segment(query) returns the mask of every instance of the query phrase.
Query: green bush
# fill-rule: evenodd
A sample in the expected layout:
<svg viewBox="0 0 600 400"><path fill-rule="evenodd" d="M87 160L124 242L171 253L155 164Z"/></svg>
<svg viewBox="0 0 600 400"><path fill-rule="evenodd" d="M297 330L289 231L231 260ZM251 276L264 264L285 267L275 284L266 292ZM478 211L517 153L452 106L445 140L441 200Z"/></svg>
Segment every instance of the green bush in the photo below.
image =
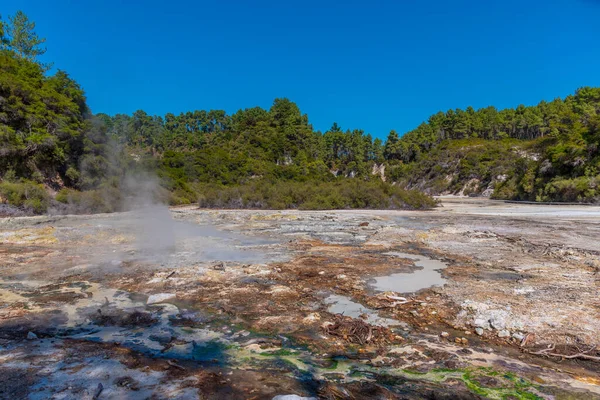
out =
<svg viewBox="0 0 600 400"><path fill-rule="evenodd" d="M201 188L202 193L199 197L199 206L207 208L244 208L267 209L287 209L294 208L308 210L347 209L361 208L374 209L426 209L436 206L435 200L421 192L407 190L377 180L367 181L356 179L341 179L331 182L321 182L315 181L303 182L283 181L269 182L264 180L256 181L243 185L230 186L207 185Z"/></svg>
<svg viewBox="0 0 600 400"><path fill-rule="evenodd" d="M0 196L5 203L18 207L31 210L39 215L47 210L50 203L50 198L44 187L40 184L30 181L23 180L19 182L11 182L5 181L0 184Z"/></svg>
<svg viewBox="0 0 600 400"><path fill-rule="evenodd" d="M556 179L548 183L544 188L542 196L542 200L547 201L582 202L597 202L600 197L600 176L594 177L581 176L573 179Z"/></svg>
<svg viewBox="0 0 600 400"><path fill-rule="evenodd" d="M121 210L122 199L118 189L108 186L95 190L81 191L65 188L59 191L56 196L55 200L67 206L64 210L64 212L79 214L84 213L107 213Z"/></svg>

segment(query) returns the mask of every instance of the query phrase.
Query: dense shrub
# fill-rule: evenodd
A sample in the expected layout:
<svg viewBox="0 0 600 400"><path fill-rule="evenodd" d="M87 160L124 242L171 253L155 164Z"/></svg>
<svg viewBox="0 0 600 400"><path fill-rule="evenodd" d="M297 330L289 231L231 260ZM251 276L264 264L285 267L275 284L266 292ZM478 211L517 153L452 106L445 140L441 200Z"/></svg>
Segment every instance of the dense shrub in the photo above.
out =
<svg viewBox="0 0 600 400"><path fill-rule="evenodd" d="M537 200L546 201L583 202L597 202L600 198L600 175L596 177L590 177L584 176L571 179L557 179L550 182L545 186L540 198Z"/></svg>
<svg viewBox="0 0 600 400"><path fill-rule="evenodd" d="M118 211L120 210L119 202L121 198L120 194L117 189L111 189L107 187L102 189L85 191L81 192L73 189L69 189L65 188L58 192L55 199L59 202L67 206L62 209L62 212L73 213L77 214L82 213L104 213Z"/></svg>
<svg viewBox="0 0 600 400"><path fill-rule="evenodd" d="M37 213L42 213L46 211L50 203L50 198L43 186L31 181L24 180L17 182L13 182L3 181L0 185L0 197L3 203L5 203Z"/></svg>
<svg viewBox="0 0 600 400"><path fill-rule="evenodd" d="M377 180L369 181L361 181L357 179L344 179L331 182L287 182L279 181L274 183L262 181L252 182L244 185L226 186L207 185L203 187L199 202L200 207L213 208L238 208L283 209L293 208L304 209L351 209L355 208L378 209L425 209L433 207L437 204L434 199L417 191L407 190Z"/></svg>

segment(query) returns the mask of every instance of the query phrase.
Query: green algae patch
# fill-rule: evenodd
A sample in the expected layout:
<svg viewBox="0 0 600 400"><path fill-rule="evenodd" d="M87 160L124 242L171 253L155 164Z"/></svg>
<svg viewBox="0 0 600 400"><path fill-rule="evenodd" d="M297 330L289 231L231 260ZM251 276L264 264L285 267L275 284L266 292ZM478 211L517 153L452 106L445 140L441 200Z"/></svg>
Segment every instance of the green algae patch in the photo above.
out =
<svg viewBox="0 0 600 400"><path fill-rule="evenodd" d="M531 400L542 400L542 398L531 391L536 389L534 385L528 381L511 373L502 373L484 368L466 370L462 375L462 380L470 391L474 393L489 399L496 399L501 400L508 399Z"/></svg>
<svg viewBox="0 0 600 400"><path fill-rule="evenodd" d="M275 357L290 356L299 354L296 351L288 349L283 349L283 348L278 350L272 351L266 350L268 351L257 353L260 355L266 357Z"/></svg>

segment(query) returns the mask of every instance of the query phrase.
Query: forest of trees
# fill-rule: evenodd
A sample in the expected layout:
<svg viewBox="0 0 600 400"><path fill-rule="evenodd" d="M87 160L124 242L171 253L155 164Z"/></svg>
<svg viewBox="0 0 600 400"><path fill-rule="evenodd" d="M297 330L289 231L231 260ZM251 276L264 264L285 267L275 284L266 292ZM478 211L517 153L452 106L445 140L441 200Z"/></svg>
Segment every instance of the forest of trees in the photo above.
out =
<svg viewBox="0 0 600 400"><path fill-rule="evenodd" d="M493 184L495 197L526 200L597 201L600 197L600 88L580 88L574 95L533 106L499 110L492 108L441 111L412 131L402 135L392 130L384 143L361 130L344 130L336 123L325 133L315 130L295 103L285 98L275 99L269 110L257 107L240 110L230 115L222 110L199 110L161 116L149 115L141 110L129 115L93 114L87 106L84 91L67 73L40 62L46 40L35 34L35 24L20 12L6 20L0 19L0 195L4 202L41 213L51 205L77 205L81 211L111 211L119 209L126 175L137 172L157 175L161 190L159 195L173 205L201 201L202 205L223 207L324 208L370 207L374 208L427 207L434 204L430 197L405 187L422 189L434 194L459 191L467 182L478 181L479 186L469 191L478 193Z"/></svg>

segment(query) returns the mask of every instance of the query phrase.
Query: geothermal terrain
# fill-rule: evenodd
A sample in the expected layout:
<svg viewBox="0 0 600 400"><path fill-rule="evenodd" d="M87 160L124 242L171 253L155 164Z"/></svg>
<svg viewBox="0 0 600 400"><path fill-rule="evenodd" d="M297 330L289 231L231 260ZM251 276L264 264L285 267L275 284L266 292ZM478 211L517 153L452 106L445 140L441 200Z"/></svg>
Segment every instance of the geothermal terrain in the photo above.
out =
<svg viewBox="0 0 600 400"><path fill-rule="evenodd" d="M444 198L441 207L431 211L259 211L148 207L135 212L95 215L0 218L0 398L63 399L290 399L305 398L406 399L600 399L600 211L597 207L508 204L489 200Z"/></svg>

